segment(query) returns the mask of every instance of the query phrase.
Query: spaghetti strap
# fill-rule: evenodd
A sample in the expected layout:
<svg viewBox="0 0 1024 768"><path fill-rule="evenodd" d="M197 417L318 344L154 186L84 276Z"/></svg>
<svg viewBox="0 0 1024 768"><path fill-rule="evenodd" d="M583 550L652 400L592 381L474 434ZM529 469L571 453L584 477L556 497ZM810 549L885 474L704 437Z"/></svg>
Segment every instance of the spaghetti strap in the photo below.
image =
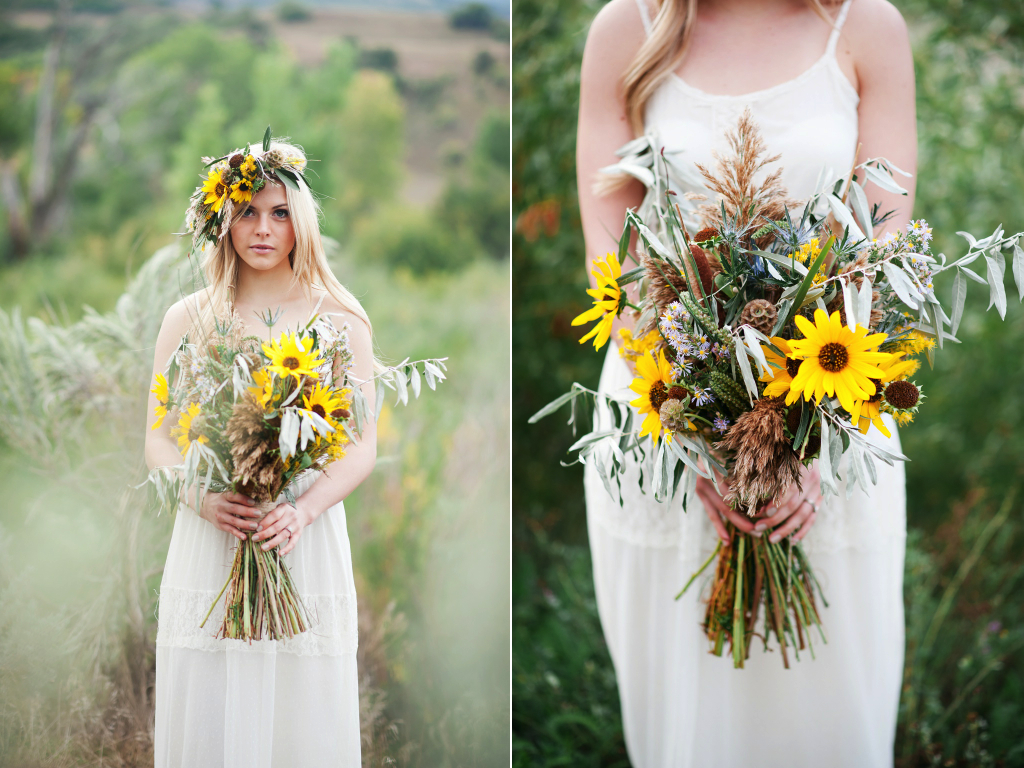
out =
<svg viewBox="0 0 1024 768"><path fill-rule="evenodd" d="M848 11L852 0L845 0L837 17L827 45L826 54L830 55L834 55L842 28L845 22ZM638 2L643 2L643 0L638 0Z"/></svg>
<svg viewBox="0 0 1024 768"><path fill-rule="evenodd" d="M646 36L650 35L652 27L652 24L648 8L647 9L646 0L636 0L636 2L642 21Z"/></svg>
<svg viewBox="0 0 1024 768"><path fill-rule="evenodd" d="M310 318L318 314L320 308L323 302L323 301L327 294L326 293L321 296L316 305L313 309L310 315Z"/></svg>

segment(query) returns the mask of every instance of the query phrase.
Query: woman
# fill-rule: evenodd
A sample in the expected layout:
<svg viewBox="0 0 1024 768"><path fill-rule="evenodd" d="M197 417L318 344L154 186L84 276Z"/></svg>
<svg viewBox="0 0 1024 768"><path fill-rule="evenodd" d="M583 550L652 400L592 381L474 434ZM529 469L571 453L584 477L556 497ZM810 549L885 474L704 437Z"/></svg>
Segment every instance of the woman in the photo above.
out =
<svg viewBox="0 0 1024 768"><path fill-rule="evenodd" d="M903 466L885 467L870 494L855 491L821 504L816 474L809 473L767 517L753 522L729 509L708 482L698 484L700 502L684 513L679 502L658 504L637 489L638 466L623 481L624 505L610 498L592 465L586 466L585 485L598 608L618 680L626 745L637 768L699 766L891 766L903 657L902 567L906 533ZM616 163L615 150L642 132L655 136L680 167L715 166L711 152L726 150L724 134L749 107L772 154L781 153L782 179L792 198L810 197L821 170L844 176L856 161L883 156L910 173L917 171L913 68L905 24L886 0L851 0L827 7L813 0L613 0L595 17L583 56L577 153L579 195L588 262L614 248L626 210L640 205L645 190L635 181L602 195L592 189L598 169ZM711 656L702 630L703 606L697 589L675 602L674 595L712 551L717 536L728 539L723 519L752 534L802 539L831 606L822 615L829 641L785 671L777 653L762 653L756 643L745 669L733 670L731 658ZM633 375L611 344L599 384L603 392L627 388ZM906 226L914 199L887 194L871 184L868 199L896 212L886 229ZM681 192L707 192L696 175Z"/></svg>
<svg viewBox="0 0 1024 768"><path fill-rule="evenodd" d="M357 634L356 599L343 501L370 473L375 463L375 423L365 425L359 445L349 446L337 471L307 473L294 488L295 504L281 503L260 521L251 499L236 493L206 493L199 511L190 507L195 494L185 495L176 516L160 590L156 669L155 764L157 768L242 766L331 768L360 765L359 705L356 658ZM224 205L225 226L214 234L203 265L208 287L174 304L166 313L156 343L153 374L162 373L184 334L201 341L216 317L235 310L248 333L270 341L271 330L258 319L268 309L281 313L273 328L274 336L303 325L319 312L317 327L325 335L347 331L355 362L350 372L372 403L374 361L369 320L358 301L334 278L327 263L318 225L318 205L299 174L292 174L298 189L282 184L284 172L268 170L282 157L298 169L306 164L300 148L275 140L265 153L252 152L267 168L265 185L247 200L244 189L221 189L211 172L210 198ZM279 547L312 618L310 630L286 640L241 641L214 638L224 613L222 598L204 628L199 627L228 575L236 542L253 530L264 549ZM184 460L170 434L170 418L158 428L147 431L146 456L149 467L178 465ZM156 401L151 395L149 428L153 426Z"/></svg>

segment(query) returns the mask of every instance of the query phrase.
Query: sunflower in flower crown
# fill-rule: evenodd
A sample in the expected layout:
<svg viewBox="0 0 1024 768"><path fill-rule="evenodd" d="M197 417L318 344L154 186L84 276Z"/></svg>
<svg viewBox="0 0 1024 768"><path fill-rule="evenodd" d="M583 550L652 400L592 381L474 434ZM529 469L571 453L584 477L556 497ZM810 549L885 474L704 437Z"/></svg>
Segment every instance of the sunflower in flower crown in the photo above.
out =
<svg viewBox="0 0 1024 768"><path fill-rule="evenodd" d="M209 169L207 176L193 194L186 220L188 229L193 232L193 244L195 248L205 241L216 243L227 233L230 222L247 208L253 197L271 180L296 190L300 189L300 183L309 186L304 174L306 159L295 152L291 145L284 143L273 144L269 126L264 136L261 150L248 146L233 151L219 158L203 158Z"/></svg>

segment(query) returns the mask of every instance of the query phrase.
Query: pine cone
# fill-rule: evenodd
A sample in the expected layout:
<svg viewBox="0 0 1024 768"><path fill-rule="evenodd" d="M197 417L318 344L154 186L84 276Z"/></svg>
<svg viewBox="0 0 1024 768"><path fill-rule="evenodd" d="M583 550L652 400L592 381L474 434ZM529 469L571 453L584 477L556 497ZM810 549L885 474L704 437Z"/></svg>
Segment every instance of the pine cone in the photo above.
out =
<svg viewBox="0 0 1024 768"><path fill-rule="evenodd" d="M755 299L746 304L740 316L740 324L748 324L766 335L771 335L778 318L778 311L772 303L763 299Z"/></svg>

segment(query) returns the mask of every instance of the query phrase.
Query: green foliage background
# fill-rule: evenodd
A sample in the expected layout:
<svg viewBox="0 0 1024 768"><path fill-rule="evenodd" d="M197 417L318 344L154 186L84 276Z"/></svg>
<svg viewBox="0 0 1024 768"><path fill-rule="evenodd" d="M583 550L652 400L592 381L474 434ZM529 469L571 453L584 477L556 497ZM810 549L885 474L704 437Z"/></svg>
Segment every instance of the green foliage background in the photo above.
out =
<svg viewBox="0 0 1024 768"><path fill-rule="evenodd" d="M513 371L513 761L516 766L627 765L615 681L596 614L579 467L558 467L572 441L568 426L553 416L531 427L526 418L578 381L592 385L598 379L602 357L575 342L584 331L571 328L568 321L587 306L584 254L575 189L575 139L580 59L589 22L604 3L594 0L568 0L558 3L516 0L513 31L513 345L515 364ZM1012 303L1005 322L987 308L987 288L972 284L958 346L948 347L921 377L927 398L917 423L900 431L908 464L909 535L906 567L907 659L896 750L897 765L1024 765L1024 599L1024 570L1018 554L1024 541L1021 495L1013 495L1024 475L1024 362L1024 309ZM927 218L936 230L936 250L954 256L966 251L957 229L987 236L1001 222L1008 231L1023 230L1024 139L1024 11L1016 3L945 0L895 0L910 26L915 54L920 157L915 216Z"/></svg>
<svg viewBox="0 0 1024 768"><path fill-rule="evenodd" d="M462 163L445 170L435 202L420 208L402 200L408 121L415 110L450 111L458 122L450 84L433 82L435 106L416 103L417 81L359 66L360 52L353 42L338 40L319 66L303 66L275 39L273 24L247 10L186 17L171 9L127 3L123 14L73 16L56 83L58 152L64 152L94 97L104 106L87 132L76 166L55 168L68 193L57 225L25 254L15 253L0 201L0 668L0 766L151 766L156 595L173 520L159 516L142 488L145 409L155 335L167 306L193 287L191 266L172 233L182 231L185 206L203 171L199 158L259 140L267 124L307 149L334 274L360 298L374 323L376 343L386 361L448 356L449 380L404 409L386 405L379 428L377 469L346 502L360 610L360 686L364 765L496 765L508 761L508 510L509 478L508 133L507 88L497 67L475 90L480 118ZM48 31L10 26L5 8L0 18L0 160L25 186L32 166L35 118Z"/></svg>

